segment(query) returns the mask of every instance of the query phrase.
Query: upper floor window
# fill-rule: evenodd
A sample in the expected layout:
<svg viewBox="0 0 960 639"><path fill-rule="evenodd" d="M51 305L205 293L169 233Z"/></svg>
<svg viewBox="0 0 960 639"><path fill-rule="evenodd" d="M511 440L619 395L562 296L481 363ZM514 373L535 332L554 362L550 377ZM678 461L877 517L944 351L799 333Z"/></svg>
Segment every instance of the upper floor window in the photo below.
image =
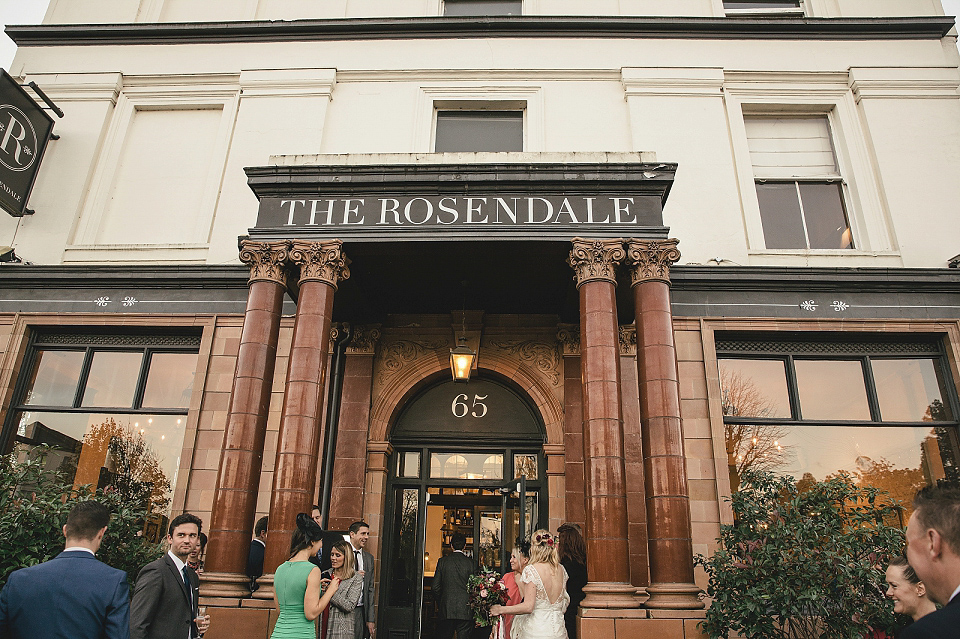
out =
<svg viewBox="0 0 960 639"><path fill-rule="evenodd" d="M793 14L802 15L803 11L802 6L802 0L723 0L723 6L726 13L763 14L773 13L780 14Z"/></svg>
<svg viewBox="0 0 960 639"><path fill-rule="evenodd" d="M443 13L447 16L484 16L507 15L522 15L522 0L443 0Z"/></svg>
<svg viewBox="0 0 960 639"><path fill-rule="evenodd" d="M755 182L766 249L853 249L854 244L844 199L843 179L838 168L827 117L782 117L750 116L744 120Z"/></svg>
<svg viewBox="0 0 960 639"><path fill-rule="evenodd" d="M479 111L452 110L436 112L435 152L516 152L523 151L523 111Z"/></svg>

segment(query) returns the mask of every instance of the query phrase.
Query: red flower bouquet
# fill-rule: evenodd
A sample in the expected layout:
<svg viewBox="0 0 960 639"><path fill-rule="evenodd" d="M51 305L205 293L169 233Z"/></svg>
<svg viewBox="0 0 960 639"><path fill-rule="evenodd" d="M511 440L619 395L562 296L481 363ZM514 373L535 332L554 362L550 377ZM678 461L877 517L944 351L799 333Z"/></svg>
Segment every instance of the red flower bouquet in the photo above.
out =
<svg viewBox="0 0 960 639"><path fill-rule="evenodd" d="M490 614L490 608L494 605L502 605L509 599L506 585L501 582L499 574L482 567L479 572L469 577L467 584L470 606L473 612L475 624L480 627L491 626L495 620Z"/></svg>

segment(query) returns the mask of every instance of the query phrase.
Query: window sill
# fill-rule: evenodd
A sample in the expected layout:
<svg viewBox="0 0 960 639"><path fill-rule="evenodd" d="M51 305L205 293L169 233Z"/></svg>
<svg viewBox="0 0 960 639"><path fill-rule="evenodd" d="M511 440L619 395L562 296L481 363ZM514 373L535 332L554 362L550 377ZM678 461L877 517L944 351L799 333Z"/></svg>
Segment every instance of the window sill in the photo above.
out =
<svg viewBox="0 0 960 639"><path fill-rule="evenodd" d="M804 250L791 249L787 250L764 250L748 250L748 264L752 266L817 266L828 267L833 266L856 267L904 267L901 255L894 251L870 251L838 249Z"/></svg>
<svg viewBox="0 0 960 639"><path fill-rule="evenodd" d="M724 13L726 17L794 17L803 18L805 15L803 8L757 8L753 9L726 9Z"/></svg>
<svg viewBox="0 0 960 639"><path fill-rule="evenodd" d="M75 245L64 247L63 263L121 263L152 262L205 263L209 250L209 244L159 244L155 245L139 244L99 244L95 245Z"/></svg>

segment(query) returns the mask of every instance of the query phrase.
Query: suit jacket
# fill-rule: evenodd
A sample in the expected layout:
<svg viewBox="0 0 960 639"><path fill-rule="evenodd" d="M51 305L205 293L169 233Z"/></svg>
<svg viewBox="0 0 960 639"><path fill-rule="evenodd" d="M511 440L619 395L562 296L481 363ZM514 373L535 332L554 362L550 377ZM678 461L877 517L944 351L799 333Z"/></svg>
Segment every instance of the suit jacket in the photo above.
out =
<svg viewBox="0 0 960 639"><path fill-rule="evenodd" d="M446 619L472 619L473 615L470 607L467 586L468 577L474 572L474 562L461 552L454 552L450 555L441 558L438 562L433 581L432 589L440 607L440 617Z"/></svg>
<svg viewBox="0 0 960 639"><path fill-rule="evenodd" d="M0 637L14 639L129 639L129 589L126 573L98 561L93 554L83 551L69 551L41 564L12 572L0 595Z"/></svg>
<svg viewBox="0 0 960 639"><path fill-rule="evenodd" d="M944 608L923 617L906 627L900 635L900 639L957 639L960 635L960 595L956 595Z"/></svg>
<svg viewBox="0 0 960 639"><path fill-rule="evenodd" d="M253 539L250 545L246 569L246 575L252 579L262 576L265 552L265 544L259 540Z"/></svg>
<svg viewBox="0 0 960 639"><path fill-rule="evenodd" d="M362 549L362 559L364 568L363 587L363 606L364 622L368 623L375 622L374 597L374 559L371 553Z"/></svg>
<svg viewBox="0 0 960 639"><path fill-rule="evenodd" d="M131 639L186 639L189 628L192 637L198 637L198 632L194 620L197 614L198 591L199 581L197 574L188 567L187 571L192 591L192 605L188 605L187 592L181 574L173 560L168 553L159 559L144 566L140 573L135 586L130 612Z"/></svg>

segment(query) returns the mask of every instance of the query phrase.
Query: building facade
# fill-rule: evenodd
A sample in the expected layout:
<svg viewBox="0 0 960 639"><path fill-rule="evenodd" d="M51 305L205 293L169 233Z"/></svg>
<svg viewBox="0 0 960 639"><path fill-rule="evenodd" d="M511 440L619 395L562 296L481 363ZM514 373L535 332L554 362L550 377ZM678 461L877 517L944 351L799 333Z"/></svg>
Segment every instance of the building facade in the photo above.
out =
<svg viewBox="0 0 960 639"><path fill-rule="evenodd" d="M453 532L465 532L477 561L504 570L514 538L571 521L585 530L590 578L580 616L581 637L698 636L705 576L694 570L693 556L712 552L721 523L732 520L726 501L747 469L765 469L807 480L844 474L906 500L922 484L957 478L960 358L960 182L960 74L954 23L936 0L807 0L797 1L645 0L329 0L52 0L43 25L7 27L19 47L10 75L36 84L62 109L31 197L29 216L0 218L8 262L0 263L4 450L30 455L47 444L47 464L70 473L77 485L125 482L153 512L144 533L158 537L171 513L198 513L210 537L201 591L214 615L210 636L266 637L273 622L271 572L285 559L296 514L318 504L333 531L365 519L377 565L377 624L381 637L430 637L437 619L429 583ZM265 578L252 598L243 572L254 521L270 515ZM450 352L461 345L476 354L468 383L452 381Z"/></svg>

